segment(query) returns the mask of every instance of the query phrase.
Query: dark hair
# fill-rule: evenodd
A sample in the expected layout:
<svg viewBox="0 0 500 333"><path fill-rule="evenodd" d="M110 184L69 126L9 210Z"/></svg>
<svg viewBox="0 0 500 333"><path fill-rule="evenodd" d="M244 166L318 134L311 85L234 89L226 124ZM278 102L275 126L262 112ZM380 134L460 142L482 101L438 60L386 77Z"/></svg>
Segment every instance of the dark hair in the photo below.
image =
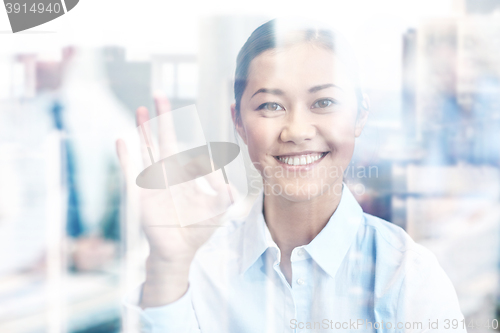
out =
<svg viewBox="0 0 500 333"><path fill-rule="evenodd" d="M340 35L329 28L305 19L289 18L284 19L280 18L269 21L255 29L241 49L237 57L234 86L236 118L240 120L240 109L242 96L247 84L248 72L252 60L265 51L278 48L305 42L313 43L325 48L334 52L337 57L345 63L352 74L356 89L356 94L358 101L358 109L361 104L362 98L362 92L359 81L358 66L351 48L345 39Z"/></svg>

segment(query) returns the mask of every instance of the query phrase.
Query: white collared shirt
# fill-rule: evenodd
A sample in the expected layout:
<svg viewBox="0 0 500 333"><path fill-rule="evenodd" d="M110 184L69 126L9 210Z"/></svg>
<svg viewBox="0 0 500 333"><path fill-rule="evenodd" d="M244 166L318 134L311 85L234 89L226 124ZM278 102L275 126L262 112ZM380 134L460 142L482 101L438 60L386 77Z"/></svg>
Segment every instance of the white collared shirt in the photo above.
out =
<svg viewBox="0 0 500 333"><path fill-rule="evenodd" d="M127 304L129 310L140 312L142 332L264 333L293 332L331 332L336 330L366 332L467 332L454 287L431 252L413 241L402 228L365 213L344 184L340 203L325 227L309 244L295 248L291 253L292 283L288 283L280 269L280 251L270 234L262 214L263 196L258 197L247 219L231 222L230 227L220 228L197 253L191 267L188 292L176 302L163 306L142 310L135 305Z"/></svg>

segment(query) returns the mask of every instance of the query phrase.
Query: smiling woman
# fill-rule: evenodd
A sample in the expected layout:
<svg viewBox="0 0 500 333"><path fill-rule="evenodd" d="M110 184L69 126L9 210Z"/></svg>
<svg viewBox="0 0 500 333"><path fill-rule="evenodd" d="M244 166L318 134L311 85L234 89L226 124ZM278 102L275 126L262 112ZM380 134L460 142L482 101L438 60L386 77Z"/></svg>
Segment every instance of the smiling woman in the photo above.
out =
<svg viewBox="0 0 500 333"><path fill-rule="evenodd" d="M320 31L315 35L309 36L303 33L295 33L299 36L277 48L264 50L252 60L245 79L240 79L240 67L247 67L238 61L237 80L235 87L236 101L233 112L237 130L248 148L251 159L264 177L265 193L270 193L271 189L283 189L287 200L296 201L314 199L308 203L322 206L340 196L340 192L333 193L333 189L342 184L342 171L337 178L322 177L318 169L333 170L345 170L349 163L353 152L355 137L360 135L368 115L367 109L360 107L365 99L349 67L338 54L332 52L333 46L321 41L320 36L324 39L333 37L325 32ZM276 177L281 168L294 173L294 177ZM246 87L239 98L239 91L242 86ZM308 191L298 191L306 185ZM272 24L261 28L273 29ZM270 173L275 177L269 177L269 168L274 170ZM248 59L240 56L238 60L243 61ZM312 199L310 193L316 193Z"/></svg>
<svg viewBox="0 0 500 333"><path fill-rule="evenodd" d="M301 330L327 331L337 328L368 331L447 331L446 322L463 320L453 286L431 252L414 242L401 228L363 212L343 181L343 174L350 162L356 138L360 136L368 118L369 98L361 92L356 65L348 44L331 30L314 22L288 19L270 21L254 30L238 55L235 83L235 102L230 108L236 130L247 146L251 161L262 175L263 189L248 216L214 232L202 228L157 230L145 229L151 249L147 264L147 278L142 287L140 306L127 305L141 315L144 332L294 332ZM150 209L143 212L148 225L156 225L155 220L176 217L164 209L153 215ZM119 141L118 150L125 171L126 148ZM147 120L147 110L141 108L137 111L139 125ZM158 101L159 113L165 112L166 101ZM458 327L453 331L466 331Z"/></svg>

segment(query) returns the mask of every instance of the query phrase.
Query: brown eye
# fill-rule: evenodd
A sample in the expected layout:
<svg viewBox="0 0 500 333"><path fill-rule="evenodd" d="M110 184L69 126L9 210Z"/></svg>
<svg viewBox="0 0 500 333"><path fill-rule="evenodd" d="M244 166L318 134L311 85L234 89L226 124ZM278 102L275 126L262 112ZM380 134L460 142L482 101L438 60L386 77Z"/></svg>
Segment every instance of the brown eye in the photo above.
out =
<svg viewBox="0 0 500 333"><path fill-rule="evenodd" d="M279 106L277 103L271 103L270 105L269 103L268 109L274 111L278 110Z"/></svg>
<svg viewBox="0 0 500 333"><path fill-rule="evenodd" d="M337 104L332 100L328 99L322 99L318 101L313 105L313 108L326 108L332 106L333 104Z"/></svg>
<svg viewBox="0 0 500 333"><path fill-rule="evenodd" d="M278 103L274 103L273 102L269 103L265 103L259 106L257 110L264 109L271 111L276 111L285 110Z"/></svg>

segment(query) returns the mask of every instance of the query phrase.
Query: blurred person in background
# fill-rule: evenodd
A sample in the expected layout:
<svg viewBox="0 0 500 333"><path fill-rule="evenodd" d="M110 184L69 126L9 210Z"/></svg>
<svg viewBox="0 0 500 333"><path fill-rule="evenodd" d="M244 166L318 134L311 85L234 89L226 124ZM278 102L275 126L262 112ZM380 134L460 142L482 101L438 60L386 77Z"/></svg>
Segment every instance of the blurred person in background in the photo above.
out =
<svg viewBox="0 0 500 333"><path fill-rule="evenodd" d="M72 237L73 267L77 270L101 270L111 263L117 253L117 243L120 239L119 208L120 204L120 189L116 186L119 175L117 161L113 154L113 137L123 129L131 128L132 122L125 107L115 98L110 90L103 63L102 53L96 50L78 49L74 53L66 71L59 100L55 102L53 109L56 122L62 125L63 130L67 131L68 139L66 147L68 203L67 226L68 236Z"/></svg>
<svg viewBox="0 0 500 333"><path fill-rule="evenodd" d="M0 272L10 273L34 269L44 269L47 223L55 223L51 221L42 222L46 216L47 184L46 173L51 166L60 164L61 171L60 180L66 195L63 205L66 210L63 217L65 225L69 268L76 271L100 271L113 268L120 239L119 209L120 205L120 190L117 186L119 174L118 163L114 149L114 138L125 130L134 130L133 120L128 111L117 99L110 89L103 62L101 50L68 47L63 50L62 62L38 62L36 66L36 96L31 99L24 99L4 105L2 115L2 143L0 151L5 158L0 162L0 219L1 237L6 239L0 242L5 251L16 254L1 261ZM60 155L56 156L46 156L46 138L54 131L61 133ZM46 161L54 157L59 161ZM106 110L102 110L102 105L106 105Z"/></svg>
<svg viewBox="0 0 500 333"><path fill-rule="evenodd" d="M11 82L21 81L19 92L7 100L0 100L0 236L0 332L118 332L120 327L119 296L122 267L118 252L121 235L119 207L122 199L119 184L118 162L114 150L114 138L135 129L133 118L110 90L101 50L66 48L61 62L37 59L37 55L18 55L9 65L18 72Z"/></svg>

